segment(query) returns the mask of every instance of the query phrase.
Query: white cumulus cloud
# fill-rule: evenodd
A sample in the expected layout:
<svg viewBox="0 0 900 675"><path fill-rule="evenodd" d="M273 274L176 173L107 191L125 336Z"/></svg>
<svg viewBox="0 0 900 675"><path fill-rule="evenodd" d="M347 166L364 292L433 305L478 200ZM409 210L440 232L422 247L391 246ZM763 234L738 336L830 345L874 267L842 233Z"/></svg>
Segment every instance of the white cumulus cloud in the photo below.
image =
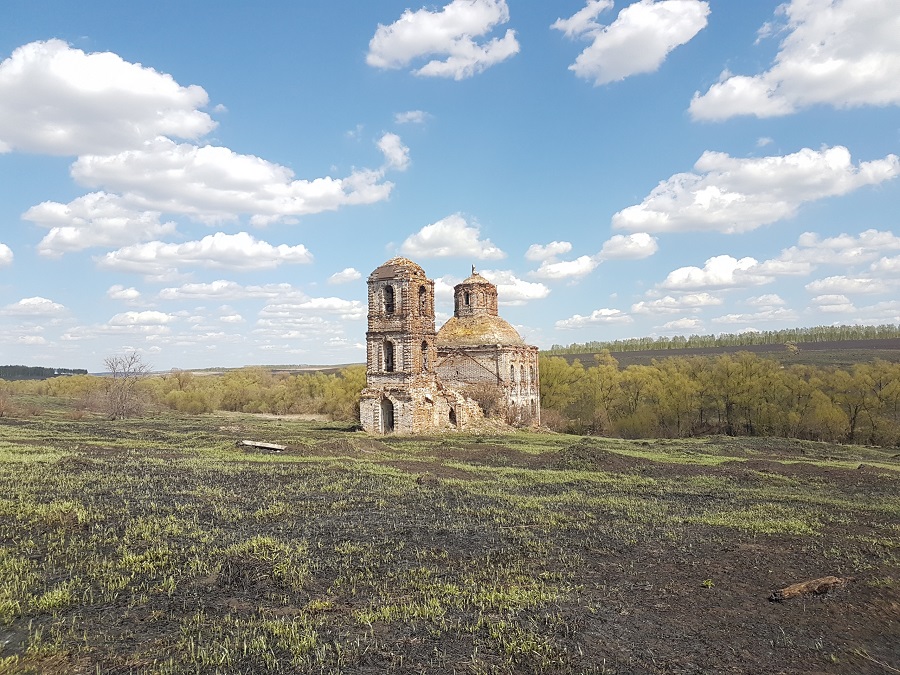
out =
<svg viewBox="0 0 900 675"><path fill-rule="evenodd" d="M349 283L360 279L362 275L359 271L352 267L348 267L341 271L333 274L328 279L328 283L333 284L338 284Z"/></svg>
<svg viewBox="0 0 900 675"><path fill-rule="evenodd" d="M401 246L400 252L411 257L431 258L440 257L469 257L475 259L503 259L506 254L497 247L488 239L481 240L480 227L476 224L470 224L459 214L453 214L434 223L424 226L419 232L408 237Z"/></svg>
<svg viewBox="0 0 900 675"><path fill-rule="evenodd" d="M170 324L178 319L175 316L167 313L152 310L150 311L133 311L116 314L106 323L111 326L157 326Z"/></svg>
<svg viewBox="0 0 900 675"><path fill-rule="evenodd" d="M12 263L14 258L14 255L10 247L5 244L0 243L0 266L8 265Z"/></svg>
<svg viewBox="0 0 900 675"><path fill-rule="evenodd" d="M505 0L454 0L438 11L431 11L425 8L415 11L407 9L398 20L389 25L379 25L370 43L366 60L369 65L383 69L405 68L415 61L430 59L426 64L412 71L415 75L452 78L456 80L466 79L517 54L520 48L514 30L508 29L503 36L481 41L476 40L492 32L494 28L509 21L509 11Z"/></svg>
<svg viewBox="0 0 900 675"><path fill-rule="evenodd" d="M842 108L868 105L881 106L900 104L900 17L895 0L792 0L776 10L785 18L786 33L772 67L757 76L733 75L726 71L705 94L695 93L689 111L695 119L721 120L740 115L754 115L761 118L791 114L800 109L822 104ZM774 31L767 25L762 38Z"/></svg>
<svg viewBox="0 0 900 675"><path fill-rule="evenodd" d="M757 307L775 307L784 306L786 303L778 294L765 294L763 295L751 297L746 300L746 304Z"/></svg>
<svg viewBox="0 0 900 675"><path fill-rule="evenodd" d="M99 267L118 271L138 273L146 276L161 277L178 273L180 267L225 268L239 270L272 269L284 263L301 264L312 262L312 256L303 245L290 246L283 244L276 246L257 239L245 232L230 235L219 232L202 239L178 244L156 241L126 247L106 254L96 259Z"/></svg>
<svg viewBox="0 0 900 675"><path fill-rule="evenodd" d="M298 309L312 312L332 314L337 314L346 319L359 319L365 316L366 309L360 301L354 300L350 300L334 297L325 297L323 298L310 298L295 305Z"/></svg>
<svg viewBox="0 0 900 675"><path fill-rule="evenodd" d="M893 300L891 301L880 302L870 306L865 306L857 309L846 321L862 325L874 325L886 323L892 323L896 324L900 323L900 301Z"/></svg>
<svg viewBox="0 0 900 675"><path fill-rule="evenodd" d="M178 144L166 138L157 138L138 149L110 155L85 155L78 158L70 170L75 181L92 188L101 188L119 194L123 203L131 209L183 214L204 222L212 223L234 219L240 215L250 215L252 224L263 225L290 217L318 213L349 205L369 204L387 199L394 185L382 181L383 170L355 170L346 178L295 179L291 169L255 156L236 153L225 146ZM404 152L397 136L384 143L387 166L403 161Z"/></svg>
<svg viewBox="0 0 900 675"><path fill-rule="evenodd" d="M881 274L897 274L900 270L900 256L887 257L885 256L874 262L871 264L870 268L873 272Z"/></svg>
<svg viewBox="0 0 900 675"><path fill-rule="evenodd" d="M141 293L133 287L126 288L122 285L117 284L110 287L107 291L107 297L114 300L120 300L128 302L133 302L141 297Z"/></svg>
<svg viewBox="0 0 900 675"><path fill-rule="evenodd" d="M668 295L651 301L642 301L632 305L631 312L635 314L656 314L677 313L687 311L697 311L706 307L720 305L724 303L722 299L705 292L699 293L686 293L675 297Z"/></svg>
<svg viewBox="0 0 900 675"><path fill-rule="evenodd" d="M657 239L646 233L635 233L628 235L615 235L604 243L600 252L594 256L584 255L572 260L558 260L557 256L570 250L572 245L567 242L552 242L546 246L532 245L526 253L526 259L542 261L538 269L528 273L534 277L548 280L577 279L588 275L603 262L609 260L636 260L653 255L658 249Z"/></svg>
<svg viewBox="0 0 900 675"><path fill-rule="evenodd" d="M484 270L479 273L497 286L500 305L521 305L533 300L545 298L551 291L542 283L531 282L518 278L512 271Z"/></svg>
<svg viewBox="0 0 900 675"><path fill-rule="evenodd" d="M835 275L811 282L804 287L811 293L822 295L867 294L874 294L888 292L894 286L883 280L863 277L851 277L843 275Z"/></svg>
<svg viewBox="0 0 900 675"><path fill-rule="evenodd" d="M690 331L693 333L698 333L702 331L704 326L703 321L697 318L686 317L667 322L661 327L665 330L670 331Z"/></svg>
<svg viewBox="0 0 900 675"><path fill-rule="evenodd" d="M394 114L394 120L396 124L424 124L430 116L427 112L420 110L410 110Z"/></svg>
<svg viewBox="0 0 900 675"><path fill-rule="evenodd" d="M695 164L696 173L679 173L662 182L638 205L631 206L613 215L612 222L615 228L651 232L716 231L726 233L746 232L794 215L802 204L824 198L846 194L867 185L875 185L894 178L900 173L900 161L896 155L854 165L847 147L836 146L817 151L806 148L790 155L743 159L718 152L705 151Z"/></svg>
<svg viewBox="0 0 900 675"><path fill-rule="evenodd" d="M660 285L661 288L673 290L694 290L738 287L763 284L768 283L773 280L772 276L758 274L759 262L750 256L738 259L728 255L719 255L706 260L704 267L688 266L673 270Z"/></svg>
<svg viewBox="0 0 900 675"><path fill-rule="evenodd" d="M347 300L335 297L320 297L318 298L307 298L297 302L283 303L275 303L267 305L261 310L259 316L268 322L264 325L284 325L302 323L306 322L309 317L315 317L323 315L335 315L344 320L358 320L366 316L366 307L358 300Z"/></svg>
<svg viewBox="0 0 900 675"><path fill-rule="evenodd" d="M450 275L447 275L433 279L435 283L434 289L436 302L452 303L454 295L454 286L459 283L463 279Z"/></svg>
<svg viewBox="0 0 900 675"><path fill-rule="evenodd" d="M781 308L771 308L752 313L746 313L742 314L738 313L725 315L713 318L711 321L718 324L742 324L747 328L751 324L756 323L776 321L786 322L791 321L796 321L798 317L797 313L792 310Z"/></svg>
<svg viewBox="0 0 900 675"><path fill-rule="evenodd" d="M114 53L86 53L56 39L22 45L0 64L0 149L59 155L97 154L113 153L132 148L161 135L190 139L201 137L213 129L215 124L208 114L199 110L209 102L206 92L199 86L182 87L171 76L140 65L127 62Z"/></svg>
<svg viewBox="0 0 900 675"><path fill-rule="evenodd" d="M550 259L554 259L558 256L569 252L572 248L572 243L564 241L553 241L545 245L537 244L532 244L525 253L525 258L532 261L541 261Z"/></svg>
<svg viewBox="0 0 900 675"><path fill-rule="evenodd" d="M615 235L605 242L598 256L599 260L634 260L641 259L654 255L658 250L658 240L647 233L639 232L628 235Z"/></svg>
<svg viewBox="0 0 900 675"><path fill-rule="evenodd" d="M838 294L822 295L814 297L811 301L818 311L830 313L848 313L856 311L854 305L846 295Z"/></svg>
<svg viewBox="0 0 900 675"><path fill-rule="evenodd" d="M564 32L567 37L591 39L592 43L576 59L569 69L583 79L593 80L596 85L622 80L632 75L656 71L673 49L688 42L706 26L710 10L708 3L701 0L640 0L622 9L614 22L607 26L596 22L597 15L614 5L609 0L589 0L585 7L567 19L558 19L551 27Z"/></svg>
<svg viewBox="0 0 900 675"><path fill-rule="evenodd" d="M386 165L391 168L399 170L405 170L410 165L409 149L402 141L398 135L391 133L385 133L377 143L385 158Z"/></svg>
<svg viewBox="0 0 900 675"><path fill-rule="evenodd" d="M577 279L585 276L589 274L600 264L600 260L595 256L583 255L574 260L566 261L562 261L546 260L542 262L538 269L530 273L534 277L548 280Z"/></svg>
<svg viewBox="0 0 900 675"><path fill-rule="evenodd" d="M555 328L567 330L582 328L589 325L613 323L630 323L634 321L630 316L617 309L604 308L593 311L588 317L576 314L567 319L556 321Z"/></svg>
<svg viewBox="0 0 900 675"><path fill-rule="evenodd" d="M550 27L562 31L568 38L574 38L602 30L602 26L596 22L596 18L600 13L614 7L614 0L588 0L585 6L567 19L558 18Z"/></svg>
<svg viewBox="0 0 900 675"><path fill-rule="evenodd" d="M9 316L34 317L50 317L57 316L65 312L66 308L62 305L46 298L36 296L34 297L24 298L14 303L7 305L0 310L0 315Z"/></svg>
<svg viewBox="0 0 900 675"><path fill-rule="evenodd" d="M262 298L269 299L295 296L300 293L287 283L256 286L244 286L233 281L225 280L217 280L209 283L188 283L178 287L171 287L162 289L157 297L162 300L205 300L209 299L222 300L235 300L249 298Z"/></svg>
<svg viewBox="0 0 900 675"><path fill-rule="evenodd" d="M821 239L817 233L807 232L800 235L797 245L784 249L778 259L783 261L806 262L813 264L854 265L873 261L882 256L885 251L900 250L900 237L895 236L892 232L869 229L856 235L843 233L836 236Z"/></svg>
<svg viewBox="0 0 900 675"><path fill-rule="evenodd" d="M177 228L173 222L160 223L160 213L152 211L136 211L125 206L120 197L102 192L94 192L78 198L67 204L48 201L32 207L23 214L22 218L51 230L37 246L40 255L55 256L92 247L114 247L140 242L174 233Z"/></svg>

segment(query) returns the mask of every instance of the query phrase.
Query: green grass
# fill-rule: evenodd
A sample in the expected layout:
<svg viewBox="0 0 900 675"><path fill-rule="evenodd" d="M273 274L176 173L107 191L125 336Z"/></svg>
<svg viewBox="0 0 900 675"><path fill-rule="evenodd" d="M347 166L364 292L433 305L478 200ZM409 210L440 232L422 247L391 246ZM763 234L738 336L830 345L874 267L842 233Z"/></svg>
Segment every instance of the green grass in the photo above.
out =
<svg viewBox="0 0 900 675"><path fill-rule="evenodd" d="M153 673L405 671L427 672L608 672L646 670L650 657L635 647L615 647L614 629L626 616L673 604L677 586L666 586L655 570L683 559L683 587L712 596L728 592L721 576L705 562L725 547L750 542L871 577L868 587L897 592L900 528L897 461L887 452L822 444L783 444L721 438L647 442L519 432L509 436L392 437L376 440L343 426L268 420L248 415L162 416L128 421L72 420L62 408L0 425L0 629L15 637L0 649L0 672L130 672ZM277 454L235 448L242 437L288 444L289 452ZM652 591L658 598L636 607L628 598ZM852 473L863 462L874 471L860 484ZM855 645L877 655L879 645Z"/></svg>

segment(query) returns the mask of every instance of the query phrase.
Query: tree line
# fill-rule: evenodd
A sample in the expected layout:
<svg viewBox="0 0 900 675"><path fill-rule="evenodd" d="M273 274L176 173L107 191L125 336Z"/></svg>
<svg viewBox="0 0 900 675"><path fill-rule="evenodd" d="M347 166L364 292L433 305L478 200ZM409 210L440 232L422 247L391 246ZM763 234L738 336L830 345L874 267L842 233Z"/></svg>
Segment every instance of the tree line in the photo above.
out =
<svg viewBox="0 0 900 675"><path fill-rule="evenodd" d="M900 445L900 364L881 360L857 364L849 369L803 365L782 366L779 362L747 352L714 356L674 356L622 368L609 351L600 351L587 364L557 356L540 357L540 388L543 424L555 430L578 434L633 438L682 437L716 434L783 437L892 446ZM219 375L203 375L181 370L134 378L81 375L37 381L0 382L0 398L9 393L37 394L69 398L76 408L106 413L110 418L136 414L147 407L166 408L189 414L201 414L219 410L252 413L328 415L333 420L358 421L358 399L366 380L364 365L348 366L335 373L275 373L263 367L242 368ZM129 387L126 397L121 387Z"/></svg>
<svg viewBox="0 0 900 675"><path fill-rule="evenodd" d="M593 363L583 364L577 360L570 364L561 356L542 357L540 364L542 421L553 428L573 433L627 437L679 437L714 434L785 437L894 446L900 444L900 364L878 360L854 365L850 370L802 365L783 366L778 362L746 351L712 357L670 357L653 361L651 365L631 365L622 370L608 350L595 355Z"/></svg>
<svg viewBox="0 0 900 675"><path fill-rule="evenodd" d="M219 410L252 413L293 414L322 414L334 419L350 421L358 419L358 397L365 384L365 367L361 365L345 367L337 373L328 374L320 372L299 374L277 373L262 367L249 367L228 371L220 375L199 375L190 371L176 369L161 375L152 375L142 362L129 361L127 357L116 357L116 361L109 359L105 362L110 373L109 377L82 375L38 381L0 382L0 395L7 393L44 395L67 398L79 409L103 413L112 419L136 415L153 408L165 408L191 414L201 414Z"/></svg>
<svg viewBox="0 0 900 675"><path fill-rule="evenodd" d="M844 325L840 326L822 326L776 330L748 332L733 334L649 337L634 338L610 341L593 341L582 343L573 343L567 346L555 344L542 353L550 355L595 353L607 350L613 353L622 352L700 348L733 347L780 344L899 338L900 334L900 326L889 324L875 326Z"/></svg>
<svg viewBox="0 0 900 675"><path fill-rule="evenodd" d="M19 380L39 380L66 375L70 375L87 374L88 370L82 369L54 368L48 367L41 367L18 365L4 365L0 367L0 379L8 381Z"/></svg>

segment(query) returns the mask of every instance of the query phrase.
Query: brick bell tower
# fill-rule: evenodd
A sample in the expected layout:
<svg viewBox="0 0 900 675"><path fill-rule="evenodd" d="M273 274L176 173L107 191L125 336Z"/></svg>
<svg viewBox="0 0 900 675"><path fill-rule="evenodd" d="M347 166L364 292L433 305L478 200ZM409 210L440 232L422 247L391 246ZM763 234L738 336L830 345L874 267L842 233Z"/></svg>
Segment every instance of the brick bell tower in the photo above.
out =
<svg viewBox="0 0 900 675"><path fill-rule="evenodd" d="M373 271L368 278L368 329L366 334L367 354L367 386L360 399L360 419L364 429L372 433L413 432L422 426L423 404L432 403L436 385L435 366L437 354L435 344L434 285L419 265L399 256L388 261Z"/></svg>

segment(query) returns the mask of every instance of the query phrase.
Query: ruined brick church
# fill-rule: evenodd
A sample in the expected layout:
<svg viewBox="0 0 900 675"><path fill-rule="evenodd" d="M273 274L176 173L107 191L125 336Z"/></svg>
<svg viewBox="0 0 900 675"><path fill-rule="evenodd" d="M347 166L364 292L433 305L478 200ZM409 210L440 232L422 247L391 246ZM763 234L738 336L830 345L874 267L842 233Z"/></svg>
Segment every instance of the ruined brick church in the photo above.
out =
<svg viewBox="0 0 900 675"><path fill-rule="evenodd" d="M485 419L485 410L498 414L508 423L519 426L539 424L538 349L525 343L514 328L499 316L497 287L472 269L472 275L454 287L454 314L439 331L435 332L434 284L419 265L399 256L388 261L373 271L368 279L367 383L360 397L360 418L363 428L370 433L420 433L477 428Z"/></svg>

